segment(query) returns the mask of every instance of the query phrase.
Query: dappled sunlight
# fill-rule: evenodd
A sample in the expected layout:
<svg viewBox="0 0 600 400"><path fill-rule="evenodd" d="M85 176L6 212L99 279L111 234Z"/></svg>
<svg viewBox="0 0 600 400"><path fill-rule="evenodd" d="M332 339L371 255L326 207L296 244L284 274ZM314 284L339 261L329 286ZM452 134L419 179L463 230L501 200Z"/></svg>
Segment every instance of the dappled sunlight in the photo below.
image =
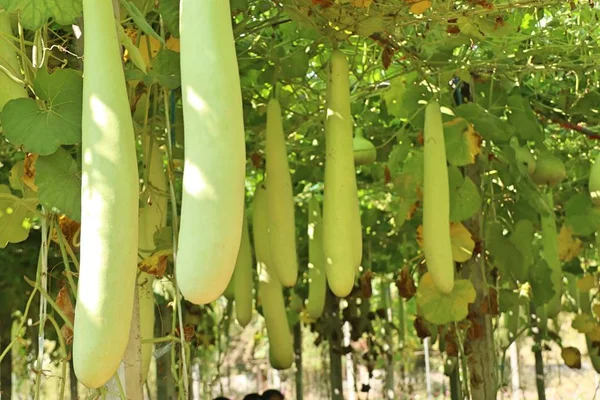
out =
<svg viewBox="0 0 600 400"><path fill-rule="evenodd" d="M185 193L186 194L196 199L201 199L218 200L218 196L214 187L207 179L202 170L194 163L189 160L186 160L184 170L184 174L183 185Z"/></svg>

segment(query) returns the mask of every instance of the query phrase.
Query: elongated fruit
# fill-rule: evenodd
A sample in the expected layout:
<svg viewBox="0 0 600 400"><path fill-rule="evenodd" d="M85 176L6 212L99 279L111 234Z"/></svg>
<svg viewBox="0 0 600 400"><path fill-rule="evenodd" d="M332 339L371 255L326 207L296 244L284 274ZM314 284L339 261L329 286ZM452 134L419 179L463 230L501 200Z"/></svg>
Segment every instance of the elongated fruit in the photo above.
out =
<svg viewBox="0 0 600 400"><path fill-rule="evenodd" d="M240 83L232 28L229 2L220 0L180 0L180 38L182 95L185 135L185 157L179 245L177 256L176 277L179 288L186 299L195 304L204 304L214 301L224 292L232 276L241 240L243 217L245 177L245 140Z"/></svg>
<svg viewBox="0 0 600 400"><path fill-rule="evenodd" d="M590 169L589 181L588 182L588 187L592 201L596 206L600 206L600 155L598 155L595 160Z"/></svg>
<svg viewBox="0 0 600 400"><path fill-rule="evenodd" d="M111 1L83 0L85 24L82 136L81 255L74 329L73 358L75 372L79 381L90 388L97 388L105 384L117 370L127 345L132 315L136 273L138 241L138 172L133 128L112 5Z"/></svg>
<svg viewBox="0 0 600 400"><path fill-rule="evenodd" d="M248 225L246 217L244 216L242 236L241 243L234 272L232 279L233 283L233 289L235 305L236 317L239 324L244 327L249 323L252 318L253 304L253 279L252 256Z"/></svg>
<svg viewBox="0 0 600 400"><path fill-rule="evenodd" d="M294 286L297 279L298 269L296 245L294 200L284 133L281 117L281 108L278 99L271 99L268 106L267 113L266 140L266 171L269 182L269 188L267 196L269 225L269 238L271 249L271 255L273 259L273 272L277 274L278 278L282 285L290 287Z"/></svg>
<svg viewBox="0 0 600 400"><path fill-rule="evenodd" d="M542 215L540 217L541 221L542 241L544 258L550 268L551 272L550 278L555 294L545 306L548 318L554 318L560 310L562 291L562 269L558 249L558 237L555 219L554 208L554 203L552 189L548 188L546 199L552 214Z"/></svg>
<svg viewBox="0 0 600 400"><path fill-rule="evenodd" d="M148 184L149 195L139 213L139 250L140 260L150 256L156 249L154 238L155 233L166 226L168 201L167 192L167 182L162 163L162 153L157 143L153 141L150 152L145 151L147 164L149 185ZM141 340L154 338L155 308L153 285L155 276L144 272L140 272L137 279L140 314L140 326ZM142 355L142 376L145 381L148 374L153 349L152 343L142 343L141 347Z"/></svg>
<svg viewBox="0 0 600 400"><path fill-rule="evenodd" d="M424 141L424 176L423 199L423 248L428 270L432 276L434 284L439 291L447 294L452 291L454 284L454 265L452 257L451 242L449 230L450 223L449 214L449 189L448 174L442 118L440 107L436 101L431 101L427 106L425 112Z"/></svg>
<svg viewBox="0 0 600 400"><path fill-rule="evenodd" d="M350 109L349 70L347 58L337 49L332 53L330 64L326 126L326 150L323 217L323 240L326 264L327 283L335 295L341 297L347 296L353 288L356 270L361 261L362 247L358 201L353 151L352 121Z"/></svg>
<svg viewBox="0 0 600 400"><path fill-rule="evenodd" d="M280 369L288 369L294 361L294 356L292 336L289 327L282 290L282 286L278 280L276 274L271 273L271 260L270 247L268 241L268 217L267 188L263 182L258 185L255 194L253 206L253 234L257 267L259 275L259 299L265 321L269 343L270 361L273 368Z"/></svg>
<svg viewBox="0 0 600 400"><path fill-rule="evenodd" d="M20 67L16 52L11 40L9 38L13 36L12 28L8 12L0 9L0 60L1 64L13 77L21 79ZM19 98L27 97L27 93L23 84L16 82L4 71L0 71L0 112L8 101Z"/></svg>
<svg viewBox="0 0 600 400"><path fill-rule="evenodd" d="M308 217L308 249L309 263L308 267L309 291L307 305L307 312L312 319L318 319L322 314L324 309L326 293L326 286L325 259L323 249L323 230L321 212L319 202L314 196L309 200Z"/></svg>

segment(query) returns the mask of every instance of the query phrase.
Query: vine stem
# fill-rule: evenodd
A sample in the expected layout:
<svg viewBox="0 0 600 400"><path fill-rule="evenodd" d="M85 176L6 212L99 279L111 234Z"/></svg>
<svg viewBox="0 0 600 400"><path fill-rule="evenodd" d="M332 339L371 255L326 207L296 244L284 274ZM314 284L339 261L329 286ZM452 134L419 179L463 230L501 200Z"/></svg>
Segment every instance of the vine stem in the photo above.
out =
<svg viewBox="0 0 600 400"><path fill-rule="evenodd" d="M41 242L38 266L38 271L36 279L36 284L41 286L42 290L47 292L48 282L48 234L52 227L52 221L50 229L48 229L48 221L45 208L42 205L42 213L43 217L41 221ZM35 398L40 399L41 375L43 368L44 352L45 334L44 330L47 317L47 300L45 296L41 296L40 299L39 322L38 333L38 350L36 366L37 371L36 380L36 389Z"/></svg>
<svg viewBox="0 0 600 400"><path fill-rule="evenodd" d="M167 136L168 169L169 187L172 207L173 245L173 257L175 268L177 268L177 242L178 226L177 215L178 217L175 189L173 165L172 140L171 124L170 120L169 109L168 92L166 88L163 88L163 96L165 115L165 121ZM185 351L185 337L182 313L182 303L181 294L177 286L176 279L174 275L176 302L176 309L179 328L180 340L180 347L182 367L182 374L184 390L184 395L186 399L188 398L189 386L187 359Z"/></svg>

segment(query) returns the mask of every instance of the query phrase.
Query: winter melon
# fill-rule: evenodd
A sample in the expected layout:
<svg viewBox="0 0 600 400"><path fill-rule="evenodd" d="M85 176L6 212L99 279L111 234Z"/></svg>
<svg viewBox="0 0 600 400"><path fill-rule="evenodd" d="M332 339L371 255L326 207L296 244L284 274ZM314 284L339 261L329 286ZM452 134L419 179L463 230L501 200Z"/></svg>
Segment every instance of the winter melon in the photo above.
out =
<svg viewBox="0 0 600 400"><path fill-rule="evenodd" d="M6 71L0 71L0 112L8 101L19 98L23 98L27 97L27 92L24 85L14 81L11 77L22 78L18 57L12 42L9 38L13 36L12 28L9 14L7 11L0 9L0 56L1 64L12 76L7 75Z"/></svg>

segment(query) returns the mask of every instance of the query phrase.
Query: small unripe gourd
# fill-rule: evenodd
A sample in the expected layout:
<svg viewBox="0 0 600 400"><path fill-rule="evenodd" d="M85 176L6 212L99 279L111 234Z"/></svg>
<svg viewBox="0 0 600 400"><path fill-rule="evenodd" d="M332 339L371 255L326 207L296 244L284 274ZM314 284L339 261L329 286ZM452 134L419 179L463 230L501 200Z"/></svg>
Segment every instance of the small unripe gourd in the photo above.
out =
<svg viewBox="0 0 600 400"><path fill-rule="evenodd" d="M377 157L377 152L375 147L372 142L367 139L363 136L363 131L360 128L356 130L356 132L353 142L354 158L355 165L367 165L371 164L375 162Z"/></svg>

